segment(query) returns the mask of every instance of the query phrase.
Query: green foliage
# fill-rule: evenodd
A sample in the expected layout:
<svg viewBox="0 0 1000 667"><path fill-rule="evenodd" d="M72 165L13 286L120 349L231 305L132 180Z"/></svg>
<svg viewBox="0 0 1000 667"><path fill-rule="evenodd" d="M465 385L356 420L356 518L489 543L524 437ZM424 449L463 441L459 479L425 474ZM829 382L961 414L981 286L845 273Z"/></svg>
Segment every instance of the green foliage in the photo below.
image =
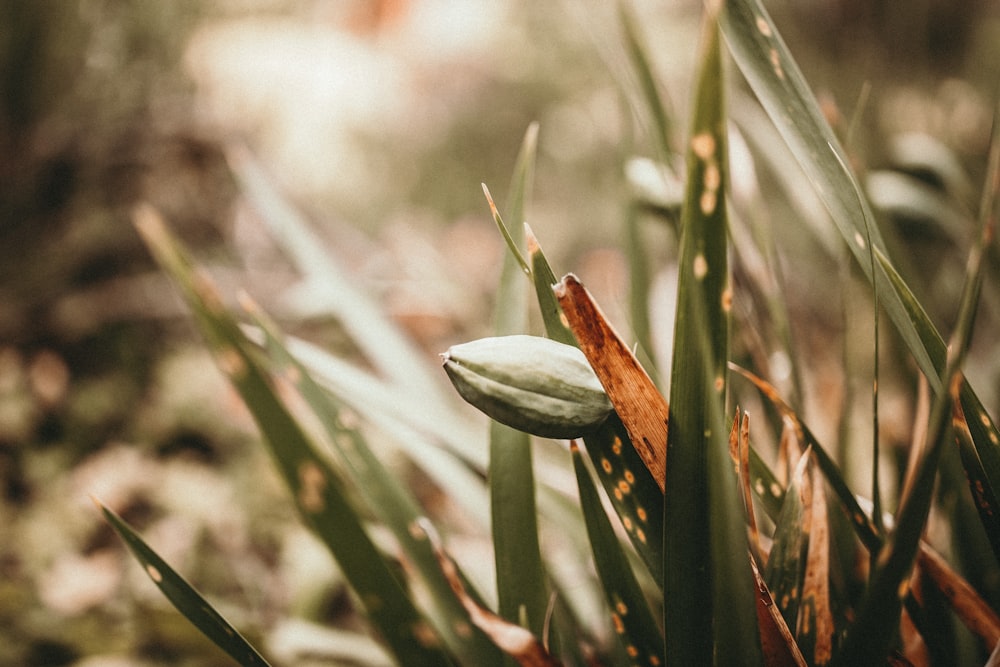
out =
<svg viewBox="0 0 1000 667"><path fill-rule="evenodd" d="M686 172L676 269L678 281L668 402L576 276L558 280L530 228L523 250L484 186L490 210L509 251L500 281L495 327L498 335L527 333L530 284L549 339L580 346L615 411L567 451L492 422L487 443L472 444L466 413L445 395L398 331L331 265L294 211L276 196L246 156L233 156L238 175L307 280L327 282L329 304L341 315L375 372L365 371L281 335L265 315L245 300L250 322L242 327L152 212L144 208L136 217L147 244L188 301L217 360L247 403L304 519L337 558L376 632L400 664L582 664L591 658L625 664L881 664L922 641L934 656L964 657L926 622L935 614L952 614L981 641L980 659L1000 640L1000 620L978 592L930 548L929 516L957 529L957 518L934 495L939 474L960 459L994 553L1000 555L1000 518L993 489L1000 480L1000 436L962 373L984 277L1000 169L1000 141L995 140L980 212L980 242L972 249L953 335L947 347L892 260L860 182L768 15L755 0L731 0L706 11L685 154ZM743 234L729 200L729 145L723 41L818 195L872 293L876 321L882 306L900 341L936 395L892 515L883 515L879 498L865 502L802 417L802 406L790 404L767 378L767 370L738 367L731 339L753 326L734 314L733 303L769 292L751 278L744 297L732 276L749 246L732 253L733 239L762 239L765 234ZM447 521L429 514L399 480L368 433L390 435L389 451L400 451L492 537L496 590L495 609L483 581L457 567L445 544ZM246 665L263 660L116 516L104 511L143 565L153 565L167 596L206 635ZM655 75L631 12L621 8L624 35L651 122L651 153L662 162L672 159L674 124L657 91ZM736 377L760 391L781 432L780 448L751 444L748 419L734 404ZM523 220L530 192L538 128L528 129L508 197L509 218ZM322 448L292 405L294 394L317 419L330 447ZM546 360L526 358L512 366L528 386L544 375L533 370ZM569 493L557 481L570 469L578 487ZM635 242L629 246L645 277L644 250ZM760 306L780 320L787 312L771 302ZM633 238L641 221L629 214L626 232ZM391 542L374 539L375 526L388 530ZM727 442L727 414L738 416ZM783 320L776 324L790 343L792 333ZM871 563L870 573L855 572L858 563Z"/></svg>

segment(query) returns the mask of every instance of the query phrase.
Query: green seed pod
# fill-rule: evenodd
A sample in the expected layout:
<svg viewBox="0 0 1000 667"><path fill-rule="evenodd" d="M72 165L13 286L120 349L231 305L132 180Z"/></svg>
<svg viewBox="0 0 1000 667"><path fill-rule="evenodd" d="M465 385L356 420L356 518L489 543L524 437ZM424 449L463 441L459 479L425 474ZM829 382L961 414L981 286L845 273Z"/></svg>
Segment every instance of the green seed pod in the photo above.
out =
<svg viewBox="0 0 1000 667"><path fill-rule="evenodd" d="M443 356L444 368L457 391L466 401L498 422L535 435L552 438L577 438L602 424L613 409L601 385L582 352L575 347L544 338L525 335L486 338L453 346Z"/></svg>

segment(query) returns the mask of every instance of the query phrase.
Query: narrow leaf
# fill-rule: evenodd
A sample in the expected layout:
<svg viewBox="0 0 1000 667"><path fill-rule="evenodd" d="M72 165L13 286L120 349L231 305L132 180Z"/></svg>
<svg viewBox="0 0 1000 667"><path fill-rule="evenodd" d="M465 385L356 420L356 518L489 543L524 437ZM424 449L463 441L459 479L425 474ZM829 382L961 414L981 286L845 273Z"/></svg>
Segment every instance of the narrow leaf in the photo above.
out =
<svg viewBox="0 0 1000 667"><path fill-rule="evenodd" d="M535 484L530 435L491 420L489 479L493 542L500 615L509 621L523 623L535 636L543 636L548 606L548 588L539 541ZM510 235L485 184L484 189L494 220L507 243L510 252L505 255L495 307L495 334L502 335L523 333L527 325L527 292L519 274L530 274L530 269L518 245ZM536 130L528 129L512 182L513 199L523 206L522 196L530 186L523 180L530 177Z"/></svg>
<svg viewBox="0 0 1000 667"><path fill-rule="evenodd" d="M95 503L155 584L178 610L209 639L240 664L246 667L269 664L187 581L172 568L123 520L114 512L95 499Z"/></svg>
<svg viewBox="0 0 1000 667"><path fill-rule="evenodd" d="M574 441L571 448L580 496L580 502L588 532L595 564L612 615L613 627L632 664L663 665L663 640L662 635L605 511L588 469L578 448Z"/></svg>

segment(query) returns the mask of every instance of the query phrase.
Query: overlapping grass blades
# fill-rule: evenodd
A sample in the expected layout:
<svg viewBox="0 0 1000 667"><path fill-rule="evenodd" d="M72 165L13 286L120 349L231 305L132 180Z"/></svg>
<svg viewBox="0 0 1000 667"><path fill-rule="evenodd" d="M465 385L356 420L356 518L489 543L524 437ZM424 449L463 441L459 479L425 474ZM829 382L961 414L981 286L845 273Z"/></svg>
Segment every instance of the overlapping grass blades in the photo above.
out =
<svg viewBox="0 0 1000 667"><path fill-rule="evenodd" d="M924 310L893 266L877 229L871 229L871 243L876 263L875 275L871 274L865 222L874 218L866 199L856 188L857 179L849 172L848 161L833 132L824 119L804 79L766 11L758 0L726 0L722 18L722 26L734 59L829 212L831 219L866 276L876 284L885 310L937 395L947 391L945 343ZM970 476L985 480L984 498L990 503L991 511L981 516L999 558L1000 512L996 511L996 490L1000 481L1000 434L969 384L963 383L960 394L963 411L968 417L969 432L977 454L978 461L965 457L966 464L982 469L970 471Z"/></svg>
<svg viewBox="0 0 1000 667"><path fill-rule="evenodd" d="M362 526L358 513L348 500L344 481L315 449L299 423L290 413L278 395L276 385L260 362L252 345L226 310L208 277L197 272L183 250L172 237L157 213L147 207L136 211L136 224L153 255L172 279L191 309L220 367L241 395L254 417L303 518L334 555L366 610L369 620L399 660L415 665L446 665L452 662L436 633L413 604L401 582Z"/></svg>

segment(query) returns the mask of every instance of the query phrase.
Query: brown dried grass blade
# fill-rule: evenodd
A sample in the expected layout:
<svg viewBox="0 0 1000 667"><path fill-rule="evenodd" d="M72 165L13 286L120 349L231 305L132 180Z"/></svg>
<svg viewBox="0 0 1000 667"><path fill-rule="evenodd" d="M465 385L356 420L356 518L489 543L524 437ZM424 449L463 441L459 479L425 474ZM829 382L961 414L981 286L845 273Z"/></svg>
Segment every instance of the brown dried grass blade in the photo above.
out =
<svg viewBox="0 0 1000 667"><path fill-rule="evenodd" d="M668 403L658 390L635 356L611 325L582 283L573 274L568 274L553 288L567 321L587 359L601 382L620 419L625 426L633 445L662 491L664 487L666 467L666 449L669 414Z"/></svg>

